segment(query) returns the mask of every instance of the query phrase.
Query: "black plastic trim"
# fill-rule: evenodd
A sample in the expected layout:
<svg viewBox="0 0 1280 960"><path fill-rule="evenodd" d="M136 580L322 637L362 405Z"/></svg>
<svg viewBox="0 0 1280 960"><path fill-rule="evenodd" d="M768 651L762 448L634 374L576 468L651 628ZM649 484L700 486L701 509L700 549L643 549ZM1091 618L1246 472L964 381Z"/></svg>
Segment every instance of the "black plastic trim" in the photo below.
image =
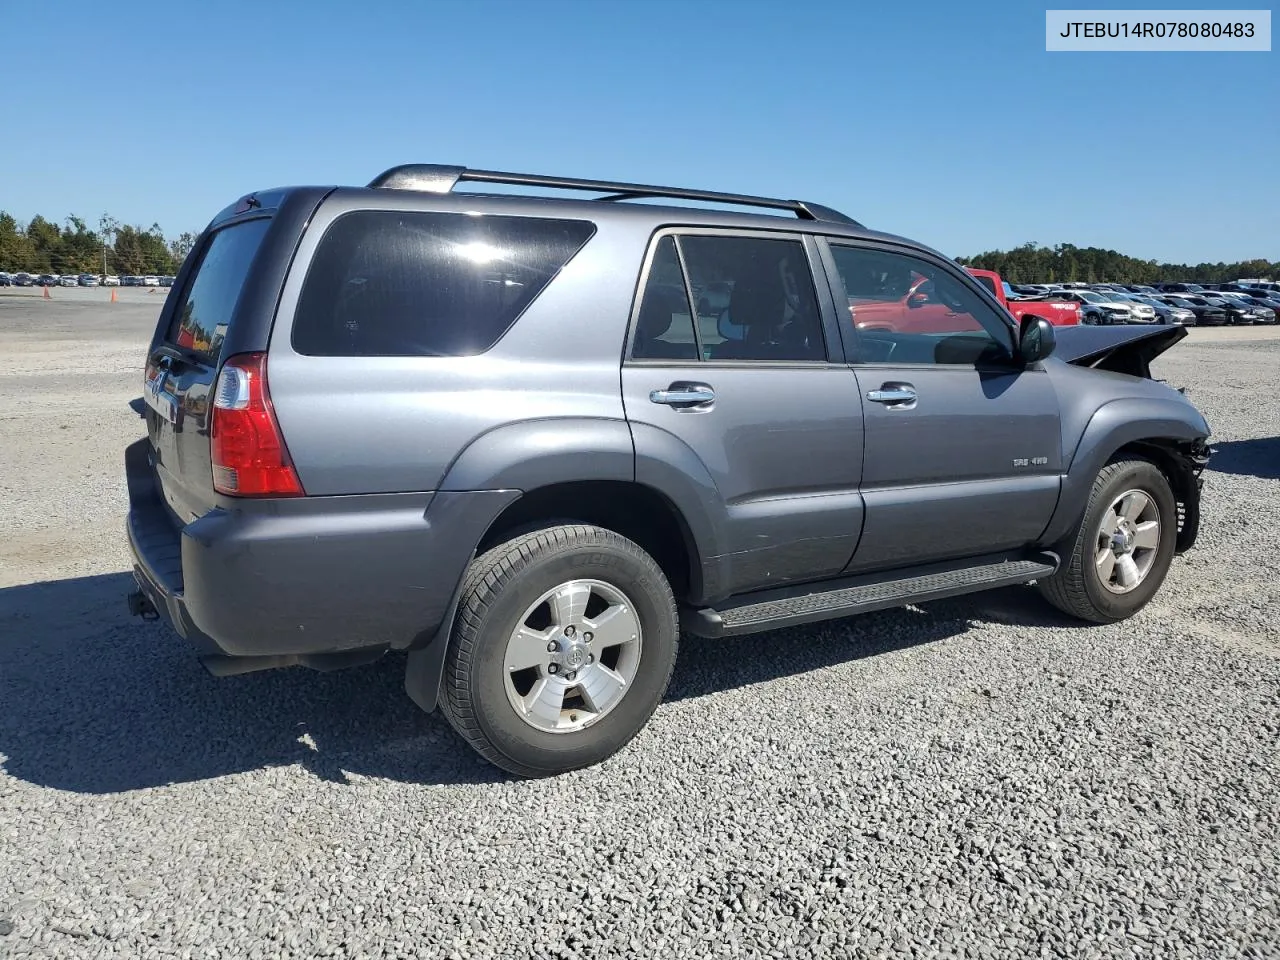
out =
<svg viewBox="0 0 1280 960"><path fill-rule="evenodd" d="M682 628L695 635L708 638L736 636L811 623L1028 582L1055 573L1059 562L1055 554L1043 553L1028 557L1024 555L1000 555L969 559L962 562L933 564L887 572L788 587L745 595L718 609L685 609L681 614Z"/></svg>

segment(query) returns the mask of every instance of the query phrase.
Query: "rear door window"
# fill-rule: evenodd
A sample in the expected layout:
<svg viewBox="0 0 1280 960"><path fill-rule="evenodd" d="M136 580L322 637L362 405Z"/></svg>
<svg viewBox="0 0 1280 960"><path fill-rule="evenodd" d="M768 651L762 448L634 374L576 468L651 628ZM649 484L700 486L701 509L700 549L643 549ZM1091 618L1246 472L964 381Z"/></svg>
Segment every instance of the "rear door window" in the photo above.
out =
<svg viewBox="0 0 1280 960"><path fill-rule="evenodd" d="M196 270L186 289L182 303L170 324L166 339L171 343L193 353L206 365L216 366L225 336L245 278L269 226L269 218L258 218L227 227L214 233L206 243Z"/></svg>
<svg viewBox="0 0 1280 960"><path fill-rule="evenodd" d="M500 216L474 216L456 213L367 210L342 215L332 224L318 246L303 285L292 329L292 345L301 354L315 356L464 356L482 353L492 347L595 232L593 223L577 220Z"/></svg>
<svg viewBox="0 0 1280 960"><path fill-rule="evenodd" d="M702 355L708 361L826 361L827 355L814 281L802 240L713 235L687 235L678 239L695 302Z"/></svg>

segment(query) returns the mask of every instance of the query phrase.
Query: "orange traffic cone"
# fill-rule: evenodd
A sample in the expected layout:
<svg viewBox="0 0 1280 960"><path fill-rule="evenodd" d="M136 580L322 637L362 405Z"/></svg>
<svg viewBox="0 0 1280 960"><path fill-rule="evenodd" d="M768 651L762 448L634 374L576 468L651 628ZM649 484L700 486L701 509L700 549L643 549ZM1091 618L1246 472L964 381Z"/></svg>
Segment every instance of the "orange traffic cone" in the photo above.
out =
<svg viewBox="0 0 1280 960"><path fill-rule="evenodd" d="M110 297L110 302L114 303L117 302L117 291L112 287Z"/></svg>
<svg viewBox="0 0 1280 960"><path fill-rule="evenodd" d="M43 298L47 300L47 299L51 299L49 289L46 284L43 288Z"/></svg>

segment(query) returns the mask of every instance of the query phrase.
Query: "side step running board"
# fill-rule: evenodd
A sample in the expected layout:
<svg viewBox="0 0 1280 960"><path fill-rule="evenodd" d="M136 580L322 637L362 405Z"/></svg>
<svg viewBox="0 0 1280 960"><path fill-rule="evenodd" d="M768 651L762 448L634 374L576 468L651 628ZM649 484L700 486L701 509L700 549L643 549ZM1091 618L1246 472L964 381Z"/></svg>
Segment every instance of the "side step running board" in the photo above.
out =
<svg viewBox="0 0 1280 960"><path fill-rule="evenodd" d="M825 584L810 584L802 591L772 590L741 598L720 610L706 608L682 611L682 627L694 635L713 638L747 634L843 617L1001 587L1021 584L1053 574L1057 567L1057 558L1048 553L1036 559L1006 559L975 565L945 568L933 567L920 569L911 575L892 579L861 578L856 582L846 579Z"/></svg>

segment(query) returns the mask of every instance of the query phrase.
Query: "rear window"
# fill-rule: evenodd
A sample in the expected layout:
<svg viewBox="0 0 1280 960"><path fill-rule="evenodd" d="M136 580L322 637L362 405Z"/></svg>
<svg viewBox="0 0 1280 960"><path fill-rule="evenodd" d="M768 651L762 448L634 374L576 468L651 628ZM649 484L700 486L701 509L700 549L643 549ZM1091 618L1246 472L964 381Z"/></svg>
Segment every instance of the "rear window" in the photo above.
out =
<svg viewBox="0 0 1280 960"><path fill-rule="evenodd" d="M997 292L994 281L990 277L979 275L975 276L975 278L980 283L994 296L998 293Z"/></svg>
<svg viewBox="0 0 1280 960"><path fill-rule="evenodd" d="M189 281L180 306L171 323L167 336L168 341L193 352L207 365L216 365L228 326L245 278L269 225L269 219L259 218L227 227L214 233L205 245L195 272Z"/></svg>
<svg viewBox="0 0 1280 960"><path fill-rule="evenodd" d="M321 241L308 270L294 320L291 343L300 354L316 356L464 356L482 353L493 346L596 230L592 223L574 220L370 210L345 214L333 223Z"/></svg>

